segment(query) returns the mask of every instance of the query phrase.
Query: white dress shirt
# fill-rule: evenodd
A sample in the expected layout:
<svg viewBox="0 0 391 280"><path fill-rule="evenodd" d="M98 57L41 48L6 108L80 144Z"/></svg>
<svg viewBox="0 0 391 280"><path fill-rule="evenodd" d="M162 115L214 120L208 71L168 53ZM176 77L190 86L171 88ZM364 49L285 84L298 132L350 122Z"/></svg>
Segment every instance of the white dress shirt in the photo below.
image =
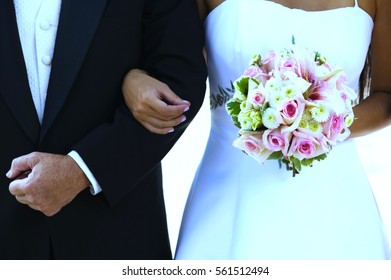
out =
<svg viewBox="0 0 391 280"><path fill-rule="evenodd" d="M14 4L20 39L24 57L30 89L39 120L42 123L50 74L55 43L61 7L61 0L14 0ZM75 151L71 151L68 155L72 157L83 171L91 183L91 192L95 194L101 191L99 184L79 154Z"/></svg>

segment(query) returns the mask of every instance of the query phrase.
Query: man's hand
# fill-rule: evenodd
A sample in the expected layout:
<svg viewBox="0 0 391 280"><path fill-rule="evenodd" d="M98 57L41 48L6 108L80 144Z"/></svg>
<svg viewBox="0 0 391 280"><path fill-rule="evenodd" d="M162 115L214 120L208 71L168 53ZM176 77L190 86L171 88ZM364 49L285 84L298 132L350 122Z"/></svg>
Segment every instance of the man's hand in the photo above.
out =
<svg viewBox="0 0 391 280"><path fill-rule="evenodd" d="M76 195L89 185L89 181L77 164L70 156L45 153L34 152L12 160L11 168L7 174L7 177L15 180L9 184L9 190L16 198L21 203L26 204L33 209L40 211L47 216L52 216L59 212L62 208L74 199Z"/></svg>

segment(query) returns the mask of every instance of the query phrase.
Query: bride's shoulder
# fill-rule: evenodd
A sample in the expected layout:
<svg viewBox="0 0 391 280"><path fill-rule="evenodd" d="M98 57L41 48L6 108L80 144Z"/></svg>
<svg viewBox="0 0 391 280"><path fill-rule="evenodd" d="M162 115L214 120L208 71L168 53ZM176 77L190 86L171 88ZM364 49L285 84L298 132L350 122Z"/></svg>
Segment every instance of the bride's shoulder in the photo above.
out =
<svg viewBox="0 0 391 280"><path fill-rule="evenodd" d="M376 11L379 4L379 3L383 1L384 0L358 0L358 6L368 14L370 15L373 20L375 19L376 15ZM384 1L387 2L391 2L388 0Z"/></svg>

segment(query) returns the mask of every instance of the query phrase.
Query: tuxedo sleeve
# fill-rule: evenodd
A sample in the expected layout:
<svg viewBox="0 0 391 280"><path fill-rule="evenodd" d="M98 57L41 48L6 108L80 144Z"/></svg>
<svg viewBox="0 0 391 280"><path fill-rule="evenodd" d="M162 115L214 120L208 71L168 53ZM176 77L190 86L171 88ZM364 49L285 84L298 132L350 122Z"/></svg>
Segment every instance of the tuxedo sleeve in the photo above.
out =
<svg viewBox="0 0 391 280"><path fill-rule="evenodd" d="M88 134L78 143L73 148L81 157L98 181L109 204L114 205L126 195L136 186L156 167L178 139L188 124L195 116L203 102L206 86L206 70L205 63L202 53L204 35L202 25L198 17L196 4L194 0L150 0L145 2L145 6L143 18L143 39L142 68L156 78L166 83L178 95L191 102L191 108L186 114L187 120L172 133L161 135L150 133L136 121L124 103L118 107L112 122L102 124Z"/></svg>

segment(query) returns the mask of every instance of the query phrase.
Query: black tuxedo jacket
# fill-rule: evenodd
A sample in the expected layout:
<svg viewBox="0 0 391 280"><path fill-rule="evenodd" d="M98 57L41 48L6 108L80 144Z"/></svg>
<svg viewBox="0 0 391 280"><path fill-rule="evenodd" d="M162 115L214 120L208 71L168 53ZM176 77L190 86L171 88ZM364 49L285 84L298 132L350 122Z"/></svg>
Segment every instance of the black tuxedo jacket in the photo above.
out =
<svg viewBox="0 0 391 280"><path fill-rule="evenodd" d="M51 253L59 259L171 259L161 181L160 161L173 145L182 132L184 127L171 134L162 136L149 133L137 123L123 101L121 87L124 75L129 69L142 68L169 85L173 91L193 104L187 116L191 121L201 105L205 91L206 71L202 54L203 34L194 0L63 0L43 121L40 126L31 96L20 42L12 0L0 0L0 122L2 132L0 150L0 259L49 259ZM87 188L56 215L50 218L17 202L7 189L10 182L5 176L14 158L35 151L66 154L75 149L86 163L102 187L103 192L93 197Z"/></svg>

